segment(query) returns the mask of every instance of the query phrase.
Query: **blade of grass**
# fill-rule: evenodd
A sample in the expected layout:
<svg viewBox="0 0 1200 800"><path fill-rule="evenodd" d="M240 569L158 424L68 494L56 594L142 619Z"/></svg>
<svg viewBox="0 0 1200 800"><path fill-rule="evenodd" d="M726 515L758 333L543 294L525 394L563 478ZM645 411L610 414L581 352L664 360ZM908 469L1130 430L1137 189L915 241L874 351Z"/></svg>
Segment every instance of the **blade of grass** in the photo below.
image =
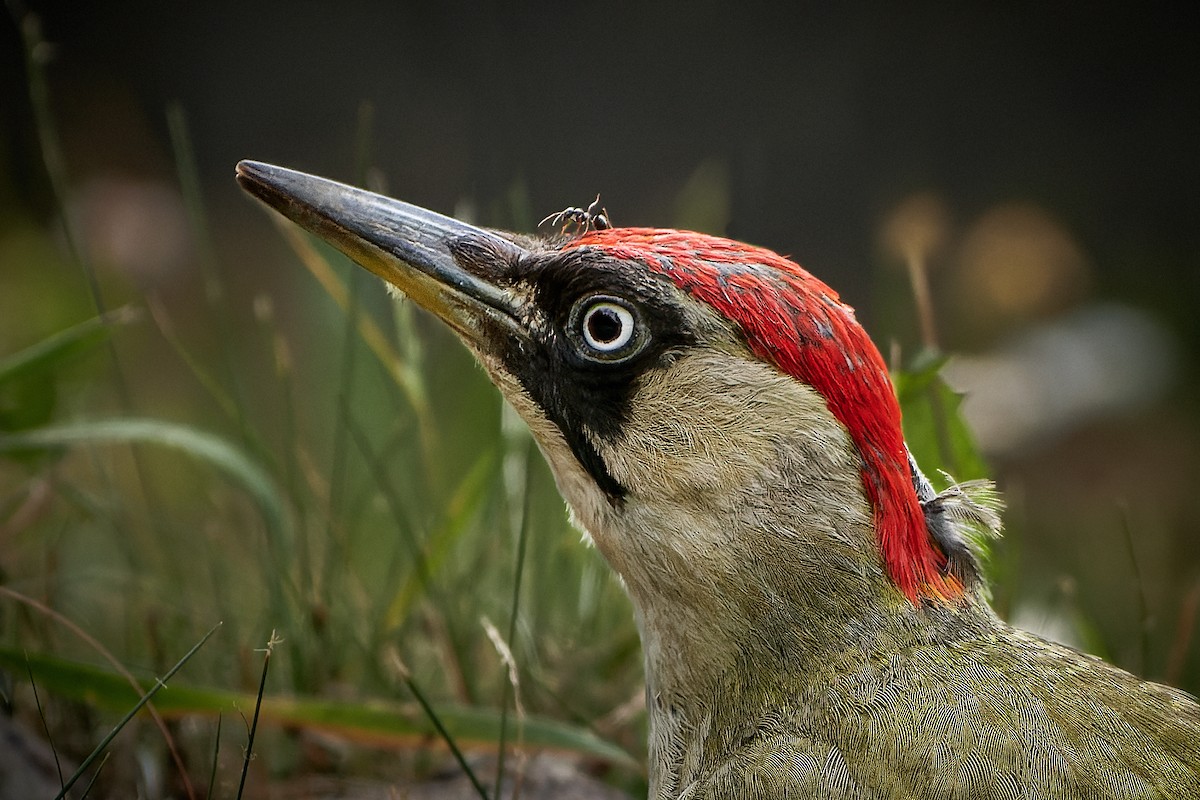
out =
<svg viewBox="0 0 1200 800"><path fill-rule="evenodd" d="M420 422L419 429L423 431L432 431L429 403L420 374L407 361L400 356L376 323L370 317L360 316L357 324L359 334L372 352L388 372L393 381L403 389L405 397ZM341 309L345 312L350 306L350 294L329 263L316 248L301 229L281 217L272 216L285 239L304 265ZM433 452L428 447L425 452Z"/></svg>
<svg viewBox="0 0 1200 800"><path fill-rule="evenodd" d="M42 37L39 17L26 11L20 19L20 33L24 53L30 100L34 115L34 126L64 241L70 258L83 275L95 310L102 318L109 311L94 267L79 242L68 202L68 184L66 163L51 106L50 94L44 68L50 48ZM127 552L137 558L142 550L150 551L169 538L157 510L163 506L137 446L130 449L138 485L146 505L152 535L139 542L143 547L128 548ZM113 387L122 410L131 416L134 407L127 377L116 345L111 337L105 340L112 372ZM113 481L107 470L102 469L101 473L111 489ZM134 567L142 566L135 561Z"/></svg>
<svg viewBox="0 0 1200 800"><path fill-rule="evenodd" d="M147 297L147 303L151 316L163 337L200 385L220 409L224 413L240 425L244 424L239 406L233 395L224 388L226 384L209 373L196 356L191 353L176 333L174 326L166 309L156 297Z"/></svg>
<svg viewBox="0 0 1200 800"><path fill-rule="evenodd" d="M387 479L386 467L371 447L368 437L354 419L347 420L347 429L383 497L413 565L413 571L420 591L430 596L437 608L445 608L445 598L439 586L434 582L427 559L399 496ZM393 620L390 613L389 621Z"/></svg>
<svg viewBox="0 0 1200 800"><path fill-rule="evenodd" d="M284 483L298 522L293 527L293 532L298 570L298 592L305 615L312 620L312 606L318 603L313 554L309 539L309 527L306 523L313 499L320 505L319 498L324 497L327 508L328 496L317 491L303 492L299 466L306 460L296 422L295 394L292 379L292 361L287 341L278 327L273 304L269 296L261 295L254 300L254 316L273 353L274 370L280 391L282 408L279 417L281 421L278 450L283 455L280 459L284 473ZM307 678L301 674L302 667L311 659L298 653L300 642L292 644L297 650L293 659L293 678L296 686L304 686ZM263 582L278 580L274 574L264 573Z"/></svg>
<svg viewBox="0 0 1200 800"><path fill-rule="evenodd" d="M216 782L217 768L219 760L221 735L223 716L219 713L217 716L216 728L214 736L214 745L212 757L212 762L206 794L206 800L212 800L213 792Z"/></svg>
<svg viewBox="0 0 1200 800"><path fill-rule="evenodd" d="M283 333L278 326L273 302L268 295L258 295L254 301L254 317L273 355L274 374L279 386L279 393L282 398L280 444L276 449L285 456L280 459L286 476L285 483L290 497L298 509L303 511L310 494L301 490L302 483L299 472L300 448L296 417L295 393L292 381L292 363L291 350ZM311 585L311 576L308 581Z"/></svg>
<svg viewBox="0 0 1200 800"><path fill-rule="evenodd" d="M262 699L260 718L278 726L317 729L378 746L409 745L426 741L437 732L419 709L375 700L347 701L268 695ZM19 671L29 662L43 690L64 698L85 701L94 708L118 711L128 708L154 680L138 680L136 689L114 670L8 647L0 647L0 666ZM576 753L631 770L638 770L638 762L621 748L602 739L582 727L530 715L525 719L524 732L526 746ZM255 705L255 694L173 682L170 691L155 697L154 705L162 715L173 717L194 714L214 715ZM499 736L499 714L493 710L470 707L441 706L437 716L455 741L494 748Z"/></svg>
<svg viewBox="0 0 1200 800"><path fill-rule="evenodd" d="M449 553L450 545L466 526L468 517L479 509L485 494L491 484L495 455L491 450L481 454L459 483L448 504L441 524L425 544L424 550L427 574L434 576ZM388 628L395 628L407 612L418 593L419 585L410 580L396 592L387 612L385 623Z"/></svg>
<svg viewBox="0 0 1200 800"><path fill-rule="evenodd" d="M77 324L56 333L22 350L0 359L0 384L41 371L54 369L65 361L101 344L110 337L115 327L132 323L140 318L139 312L131 307L125 306Z"/></svg>
<svg viewBox="0 0 1200 800"><path fill-rule="evenodd" d="M67 170L54 117L51 108L50 93L43 68L51 49L42 37L40 21L34 13L27 13L19 20L31 106L34 114L34 124L46 173L56 209L59 213L63 239L71 260L81 269L97 313L103 317L107 309L96 274L79 243L67 212Z"/></svg>
<svg viewBox="0 0 1200 800"><path fill-rule="evenodd" d="M453 736L447 729L440 718L412 678L411 673L395 651L392 651L391 655L396 669L401 679L418 702L426 716L433 725L442 739L445 743L482 800L488 800L488 794L467 762Z"/></svg>
<svg viewBox="0 0 1200 800"><path fill-rule="evenodd" d="M72 621L39 601L21 594L5 586L0 586L0 596L6 596L35 610L66 628L87 644L109 663L130 688L140 693L142 688L134 677L106 647ZM194 799L194 791L182 759L173 737L157 709L151 704L148 708L148 712L162 735L183 783L187 796ZM33 689L37 697L36 683ZM27 653L26 662L28 668L29 660ZM60 769L60 785L62 780ZM57 764L57 752L55 758Z"/></svg>
<svg viewBox="0 0 1200 800"><path fill-rule="evenodd" d="M183 198L196 248L209 312L215 321L216 334L218 338L221 379L216 385L229 388L223 392L229 399L228 411L236 422L244 443L253 448L261 456L266 454L248 423L239 380L234 365L234 355L237 350L232 338L236 329L233 323L202 195L194 148L192 144L183 107L177 101L168 107L166 115L169 134ZM193 373L200 377L200 373L189 360L189 366L193 366Z"/></svg>
<svg viewBox="0 0 1200 800"><path fill-rule="evenodd" d="M26 666L38 713L52 753L60 787L64 787L64 777L61 764L50 727L46 718L37 687L37 683L34 677L31 667L27 661Z"/></svg>
<svg viewBox="0 0 1200 800"><path fill-rule="evenodd" d="M326 483L327 492L323 495L325 530L323 538L324 559L314 559L307 525L294 526L292 540L298 568L296 594L301 612L292 629L303 628L305 636L291 636L289 646L294 656L288 660L293 687L301 691L320 691L330 672L329 657L339 647L328 640L329 630L318 621L323 616L313 611L318 608L327 609L335 604L332 598L338 593L334 583L342 577L335 566L343 563L342 553L346 548L345 536L338 524L345 471L343 448L339 432L343 391L338 391L338 421L334 427L334 452ZM271 342L277 376L284 395L283 423L285 447L295 448L293 457L284 457L288 485L298 512L304 515L309 507L300 491L295 469L301 444L296 434L293 388L291 382L291 355L286 340L276 324L273 304L267 297L258 297L255 303L256 316L264 332ZM277 580L272 570L264 573L263 580L268 583ZM314 563L324 561L325 569L319 579Z"/></svg>
<svg viewBox="0 0 1200 800"><path fill-rule="evenodd" d="M180 450L194 458L209 463L230 477L255 499L262 514L270 542L273 557L281 566L286 544L290 537L290 525L284 500L269 475L237 449L221 438L189 426L154 419L134 418L119 418L61 424L21 432L0 434L0 452L70 446L79 444L130 443L154 444Z"/></svg>
<svg viewBox="0 0 1200 800"><path fill-rule="evenodd" d="M101 762L93 773L81 796L81 800L86 800L91 791L111 756L111 753L106 753Z"/></svg>
<svg viewBox="0 0 1200 800"><path fill-rule="evenodd" d="M507 638L507 642L510 652L514 647L523 575L527 540L531 514L530 488L532 459L528 446L525 454L526 460L523 487L522 511L519 529L514 581ZM503 683L501 707L500 736L498 747L497 768L495 786L497 797L502 797L502 788L506 750L506 740L509 703L516 689L516 667L515 656L512 666L513 676Z"/></svg>
<svg viewBox="0 0 1200 800"><path fill-rule="evenodd" d="M973 435L959 412L962 396L949 387L940 374L947 358L926 358L914 367L894 372L892 377L897 397L901 405L905 438L914 457L937 486L942 479L938 476L939 470L950 473L957 482L987 477L989 470L974 440Z"/></svg>
<svg viewBox="0 0 1200 800"><path fill-rule="evenodd" d="M271 656L275 648L281 641L273 630L264 650L264 656L259 685L256 696L254 710L248 736L240 779L236 798L240 800L243 796L245 785L252 756L255 737L257 730Z"/></svg>
<svg viewBox="0 0 1200 800"><path fill-rule="evenodd" d="M469 528L471 517L481 513L487 492L492 486L495 458L493 451L484 452L462 479L448 504L440 524L426 540L424 550L428 573L435 576L451 551L451 547ZM478 691L472 680L476 672L471 668L470 649L462 634L462 626L453 623L450 605L441 605L439 611L446 624L446 643L449 647L451 677L461 699L469 704L478 703ZM414 580L407 580L393 596L384 619L385 630L393 630L399 627L414 600L419 596L419 584Z"/></svg>
<svg viewBox="0 0 1200 800"><path fill-rule="evenodd" d="M84 760L65 784L54 800L62 800L73 785L99 756L106 751L107 747L120 731L161 689L165 688L167 683L208 640L221 627L219 623L210 630L160 679L156 679L152 688L143 694L136 703L121 719Z"/></svg>
<svg viewBox="0 0 1200 800"><path fill-rule="evenodd" d="M364 316L360 309L361 283L357 268L349 265L354 271L349 274L349 303L345 311L340 363L341 369L335 384L336 412L330 461L327 474L329 489L325 536L327 552L319 585L324 593L323 602L327 607L338 593L337 583L344 577L338 567L344 564L344 554L349 550L345 511L350 473L348 463L350 448L348 432L352 415L351 397L358 370L358 339L353 332L358 320Z"/></svg>
<svg viewBox="0 0 1200 800"><path fill-rule="evenodd" d="M1124 500L1118 500L1117 507L1121 522L1122 533L1133 575L1137 601L1139 630L1139 664L1136 673L1144 676L1149 667L1150 635L1153 622L1150 613L1144 578L1134 542L1129 506Z"/></svg>
<svg viewBox="0 0 1200 800"><path fill-rule="evenodd" d="M0 452L73 446L83 444L153 444L178 450L223 472L251 496L258 506L265 528L265 559L269 565L273 579L268 582L267 589L273 615L277 619L286 620L290 630L299 624L292 610L295 606L287 601L287 593L295 602L298 590L287 566L294 535L286 503L271 477L238 449L223 439L192 427L154 419L121 418L71 423L8 434L0 434Z"/></svg>

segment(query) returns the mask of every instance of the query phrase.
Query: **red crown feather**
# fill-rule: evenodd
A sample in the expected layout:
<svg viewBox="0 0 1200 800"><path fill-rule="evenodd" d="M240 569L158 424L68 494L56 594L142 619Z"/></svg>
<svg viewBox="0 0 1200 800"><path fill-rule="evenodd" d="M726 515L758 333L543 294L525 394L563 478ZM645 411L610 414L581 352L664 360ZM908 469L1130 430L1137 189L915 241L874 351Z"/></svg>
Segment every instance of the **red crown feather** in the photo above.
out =
<svg viewBox="0 0 1200 800"><path fill-rule="evenodd" d="M707 303L738 325L754 353L789 375L815 388L825 399L830 412L844 426L861 456L863 486L873 509L882 560L894 584L915 604L922 598L948 602L963 596L960 581L945 573L946 556L933 544L914 488L900 422L900 409L882 356L854 316L853 309L840 301L838 294L794 262L769 250L698 233L650 228L613 228L587 232L568 247L598 249L612 257L636 261L671 279L682 290Z"/></svg>

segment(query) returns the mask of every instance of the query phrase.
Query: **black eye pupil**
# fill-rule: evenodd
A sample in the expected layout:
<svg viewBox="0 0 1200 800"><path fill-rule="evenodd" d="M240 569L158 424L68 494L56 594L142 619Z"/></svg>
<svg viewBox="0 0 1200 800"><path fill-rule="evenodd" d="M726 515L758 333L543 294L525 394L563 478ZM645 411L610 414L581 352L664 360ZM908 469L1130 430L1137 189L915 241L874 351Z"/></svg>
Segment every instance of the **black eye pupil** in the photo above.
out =
<svg viewBox="0 0 1200 800"><path fill-rule="evenodd" d="M576 351L587 360L614 363L624 361L641 351L648 340L648 332L640 330L635 308L616 298L600 295L591 295L578 302L572 311L569 328L566 332Z"/></svg>
<svg viewBox="0 0 1200 800"><path fill-rule="evenodd" d="M621 335L621 321L616 312L610 309L598 309L589 315L587 321L588 332L595 341L604 343L616 340Z"/></svg>

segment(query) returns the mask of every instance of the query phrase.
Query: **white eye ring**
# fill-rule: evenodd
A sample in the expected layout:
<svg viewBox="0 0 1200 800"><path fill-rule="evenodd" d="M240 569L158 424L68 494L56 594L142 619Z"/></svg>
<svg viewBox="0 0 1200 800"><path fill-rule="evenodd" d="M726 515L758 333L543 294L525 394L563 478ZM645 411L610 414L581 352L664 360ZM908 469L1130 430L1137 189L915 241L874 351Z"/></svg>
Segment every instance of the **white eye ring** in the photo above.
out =
<svg viewBox="0 0 1200 800"><path fill-rule="evenodd" d="M619 304L609 301L598 301L589 306L580 318L580 332L585 343L599 353L612 354L627 346L633 339L636 325L634 317L630 310Z"/></svg>

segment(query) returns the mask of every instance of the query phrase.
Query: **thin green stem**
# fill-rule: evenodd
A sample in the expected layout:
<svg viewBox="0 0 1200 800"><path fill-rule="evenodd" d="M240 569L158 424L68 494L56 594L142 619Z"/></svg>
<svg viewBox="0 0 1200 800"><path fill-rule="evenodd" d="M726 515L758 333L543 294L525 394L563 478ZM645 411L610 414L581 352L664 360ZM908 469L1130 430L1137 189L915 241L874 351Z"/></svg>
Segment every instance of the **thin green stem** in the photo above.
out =
<svg viewBox="0 0 1200 800"><path fill-rule="evenodd" d="M143 694L139 700L121 719L84 760L63 786L60 792L56 795L55 800L62 800L73 785L88 769L92 764L106 749L111 742L123 728L161 689L166 688L166 683L183 667L220 627L220 622L212 628L160 679L156 679L152 688Z"/></svg>
<svg viewBox="0 0 1200 800"><path fill-rule="evenodd" d="M239 800L243 797L244 789L253 752L253 748L264 694L271 656L275 646L281 642L273 630L264 652L264 659L260 677L260 682L256 697L256 701L249 732L238 789L236 796Z"/></svg>
<svg viewBox="0 0 1200 800"><path fill-rule="evenodd" d="M452 754L482 800L488 800L489 795L467 762L456 742L413 679L406 666L399 662L401 678L450 750Z"/></svg>
<svg viewBox="0 0 1200 800"><path fill-rule="evenodd" d="M528 448L526 448L524 488L521 519L519 529L514 580L507 637L507 641L510 651L515 651L515 640L527 544L531 513L531 494L530 489L532 458ZM500 728L498 747L497 770L495 784L497 798L502 797L502 788L506 755L507 721L509 705L514 689L511 679L503 682ZM514 652L514 662L513 669L516 669Z"/></svg>

